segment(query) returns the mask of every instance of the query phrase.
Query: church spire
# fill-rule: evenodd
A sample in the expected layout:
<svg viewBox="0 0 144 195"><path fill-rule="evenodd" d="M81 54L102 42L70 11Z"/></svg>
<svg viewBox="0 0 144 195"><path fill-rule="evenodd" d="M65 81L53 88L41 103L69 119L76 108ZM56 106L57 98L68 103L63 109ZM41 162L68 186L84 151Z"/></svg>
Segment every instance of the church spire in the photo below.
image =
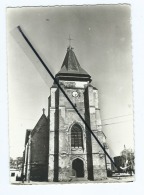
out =
<svg viewBox="0 0 144 195"><path fill-rule="evenodd" d="M67 49L67 52L61 68L65 67L68 71L79 71L80 64L79 63L76 57L74 51L73 53L73 48L69 46Z"/></svg>
<svg viewBox="0 0 144 195"><path fill-rule="evenodd" d="M71 76L72 79L72 76L79 78L81 77L85 77L87 81L88 80L91 81L91 76L82 68L81 67L73 50L73 49L69 43L69 47L67 48L67 52L62 65L61 68L61 69L56 75L56 77L68 76L67 77ZM70 40L71 42L71 37Z"/></svg>

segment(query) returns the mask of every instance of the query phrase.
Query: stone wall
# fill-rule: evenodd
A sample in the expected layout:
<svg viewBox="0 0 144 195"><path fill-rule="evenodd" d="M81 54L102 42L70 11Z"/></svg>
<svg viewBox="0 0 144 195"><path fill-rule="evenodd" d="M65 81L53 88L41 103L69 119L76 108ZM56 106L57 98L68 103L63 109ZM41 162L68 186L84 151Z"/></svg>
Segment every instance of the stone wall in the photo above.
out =
<svg viewBox="0 0 144 195"><path fill-rule="evenodd" d="M49 132L50 134L49 157L48 181L67 181L71 180L72 172L72 164L74 160L78 158L83 161L84 167L84 178L91 180L98 180L106 178L106 170L104 154L98 143L96 141L91 135L77 114L61 91L58 91L57 87L53 86L51 89L51 96L49 116L50 122ZM60 83L63 88L68 96L79 111L80 113L85 119L87 123L103 145L103 135L101 132L101 122L99 110L98 105L98 93L96 89L91 86L88 86L88 82L72 82L60 81ZM71 128L75 123L79 124L82 129L83 135L83 148L71 148ZM76 96L72 96L73 92L77 92L79 94Z"/></svg>
<svg viewBox="0 0 144 195"><path fill-rule="evenodd" d="M44 116L43 114L38 123L34 129L32 133L31 140L31 156L30 160L31 164L30 175L30 179L36 181L47 181L48 176L47 172L48 173L47 169L48 169L48 132L48 121L45 115Z"/></svg>

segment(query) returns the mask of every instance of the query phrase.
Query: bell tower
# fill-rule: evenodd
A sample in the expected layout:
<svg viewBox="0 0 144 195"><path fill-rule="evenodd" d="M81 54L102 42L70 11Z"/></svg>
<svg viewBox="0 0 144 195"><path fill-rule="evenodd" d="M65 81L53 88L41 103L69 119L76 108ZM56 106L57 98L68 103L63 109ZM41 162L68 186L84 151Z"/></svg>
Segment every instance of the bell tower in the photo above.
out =
<svg viewBox="0 0 144 195"><path fill-rule="evenodd" d="M49 136L48 169L48 181L69 181L74 178L79 178L83 180L98 180L106 178L106 161L105 155L103 151L96 141L92 136L83 123L62 92L58 88L54 83L50 90L49 103L49 111L48 115L49 125ZM69 46L60 71L56 74L55 78L59 81L59 83L78 110L81 115L85 120L99 140L104 146L105 143L105 137L102 131L101 126L100 111L98 105L98 90L91 85L91 77L80 65L71 46Z"/></svg>

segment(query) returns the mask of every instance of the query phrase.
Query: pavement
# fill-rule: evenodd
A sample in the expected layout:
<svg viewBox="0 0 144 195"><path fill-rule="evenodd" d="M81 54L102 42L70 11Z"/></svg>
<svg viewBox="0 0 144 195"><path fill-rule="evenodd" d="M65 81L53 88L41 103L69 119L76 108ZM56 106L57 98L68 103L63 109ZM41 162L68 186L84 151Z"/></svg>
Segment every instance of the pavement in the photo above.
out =
<svg viewBox="0 0 144 195"><path fill-rule="evenodd" d="M37 182L33 181L27 182L26 180L23 184L21 181L17 181L10 184L15 185L43 185L58 184L72 184L76 183L74 184L80 183L84 184L91 183L121 183L134 182L134 176L125 176L117 175L119 176L112 177L108 177L107 179L99 181L92 181L86 180L88 181L82 180L76 180L78 181L73 180L69 182Z"/></svg>

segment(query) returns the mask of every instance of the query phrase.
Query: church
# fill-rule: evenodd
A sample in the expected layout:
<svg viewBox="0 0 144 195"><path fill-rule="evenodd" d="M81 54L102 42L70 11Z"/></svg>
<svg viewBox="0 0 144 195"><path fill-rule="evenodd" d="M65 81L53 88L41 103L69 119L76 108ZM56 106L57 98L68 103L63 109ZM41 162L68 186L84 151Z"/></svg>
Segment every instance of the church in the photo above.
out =
<svg viewBox="0 0 144 195"><path fill-rule="evenodd" d="M25 139L25 149L23 155L23 168L22 173L26 180L56 182L85 181L89 180L94 181L105 179L107 178L107 169L111 168L110 160L107 158L104 152L97 142L93 137L75 111L65 96L54 82L50 89L50 95L48 98L48 116L46 116L44 108L42 115L34 128L35 129L27 129ZM67 49L66 55L62 64L61 69L55 76L60 85L91 129L103 146L107 152L110 152L106 143L106 138L102 130L100 111L98 103L98 89L91 85L92 80L90 75L81 67L71 45Z"/></svg>

